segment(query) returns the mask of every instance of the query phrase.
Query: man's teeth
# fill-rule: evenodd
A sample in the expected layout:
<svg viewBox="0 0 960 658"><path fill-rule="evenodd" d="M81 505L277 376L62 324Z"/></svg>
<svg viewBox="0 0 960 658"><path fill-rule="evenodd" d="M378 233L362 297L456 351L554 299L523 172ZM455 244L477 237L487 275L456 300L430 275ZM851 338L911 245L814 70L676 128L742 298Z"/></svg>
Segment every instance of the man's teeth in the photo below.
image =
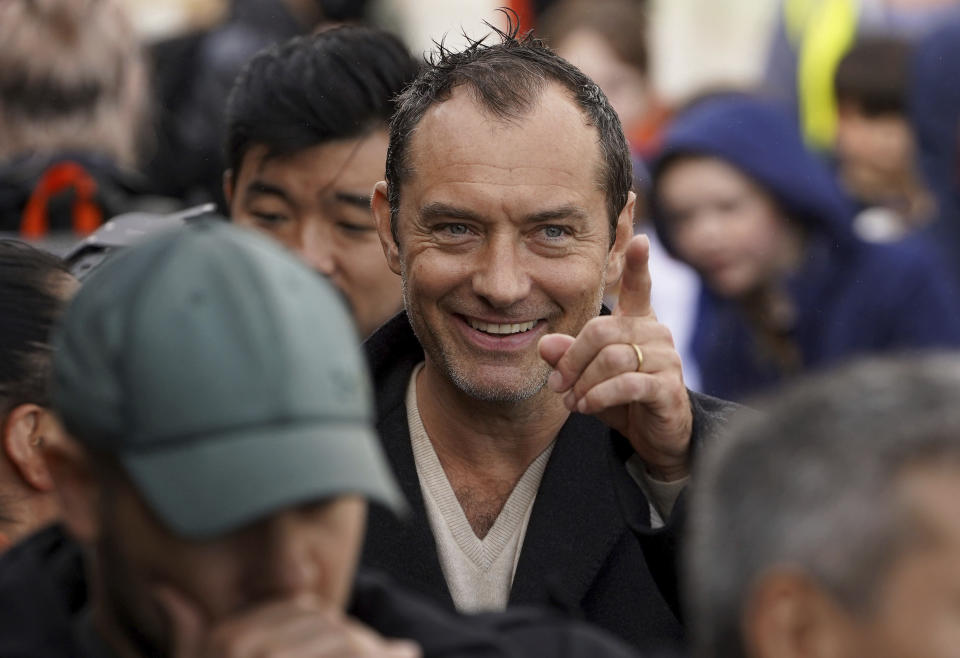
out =
<svg viewBox="0 0 960 658"><path fill-rule="evenodd" d="M519 333L528 331L536 325L537 320L521 323L503 324L489 323L468 319L469 325L475 329L486 333L503 335Z"/></svg>

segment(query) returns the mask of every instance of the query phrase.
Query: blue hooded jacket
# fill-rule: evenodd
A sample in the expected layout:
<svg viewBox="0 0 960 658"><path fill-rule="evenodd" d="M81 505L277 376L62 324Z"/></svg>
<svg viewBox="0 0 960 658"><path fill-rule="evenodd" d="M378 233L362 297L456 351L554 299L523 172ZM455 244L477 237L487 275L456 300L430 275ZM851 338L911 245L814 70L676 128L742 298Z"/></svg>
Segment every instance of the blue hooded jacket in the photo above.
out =
<svg viewBox="0 0 960 658"><path fill-rule="evenodd" d="M909 111L917 141L919 160L928 185L936 198L938 209L936 220L924 229L933 239L952 267L956 282L960 282L960 148L957 141L960 135L960 79L960 16L945 22L915 46L910 70Z"/></svg>
<svg viewBox="0 0 960 658"><path fill-rule="evenodd" d="M881 246L860 241L852 231L853 208L826 167L805 149L796 127L782 111L761 100L743 96L725 96L703 101L679 116L665 138L663 149L652 168L651 210L664 246L676 256L659 198L661 175L679 155L700 155L719 158L748 176L774 199L784 213L806 227L806 240L802 265L782 283L794 305L795 319L788 337L799 352L802 370L823 366L860 354L915 348L960 346L960 304L951 278L927 242L919 237ZM739 302L724 298L703 287L691 348L702 372L703 392L728 399L739 399L780 382L787 373L764 354Z"/></svg>

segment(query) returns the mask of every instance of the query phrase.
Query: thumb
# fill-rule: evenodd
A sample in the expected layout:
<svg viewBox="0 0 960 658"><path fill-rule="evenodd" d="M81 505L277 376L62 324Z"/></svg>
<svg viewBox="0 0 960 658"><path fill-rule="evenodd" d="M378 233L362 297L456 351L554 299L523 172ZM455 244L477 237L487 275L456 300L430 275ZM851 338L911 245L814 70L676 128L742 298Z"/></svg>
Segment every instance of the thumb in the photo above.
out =
<svg viewBox="0 0 960 658"><path fill-rule="evenodd" d="M151 591L154 599L165 617L167 625L168 651L169 658L200 658L206 626L203 614L195 604L173 587L166 585L155 585Z"/></svg>
<svg viewBox="0 0 960 658"><path fill-rule="evenodd" d="M540 340L538 344L538 351L540 355L551 367L555 367L556 365L573 343L575 339L571 336L563 334L546 334Z"/></svg>

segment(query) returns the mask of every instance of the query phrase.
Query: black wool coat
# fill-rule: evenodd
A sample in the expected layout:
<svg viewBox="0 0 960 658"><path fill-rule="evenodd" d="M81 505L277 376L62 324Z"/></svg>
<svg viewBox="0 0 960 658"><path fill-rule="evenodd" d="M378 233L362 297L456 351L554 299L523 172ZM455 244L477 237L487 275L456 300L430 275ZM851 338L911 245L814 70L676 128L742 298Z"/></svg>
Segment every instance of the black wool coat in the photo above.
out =
<svg viewBox="0 0 960 658"><path fill-rule="evenodd" d="M676 561L681 523L676 513L667 529L651 530L648 500L626 471L625 462L633 452L627 440L593 417L573 413L560 431L542 479L526 533L508 604L551 606L612 631L646 653L676 647L683 641L677 592ZM425 356L403 312L378 330L365 344L372 371L377 405L377 427L386 453L411 509L405 518L398 518L380 507L371 508L363 564L388 572L400 583L452 608L453 602L442 572L413 458L404 399L412 370ZM692 392L695 446L715 434L736 405Z"/></svg>

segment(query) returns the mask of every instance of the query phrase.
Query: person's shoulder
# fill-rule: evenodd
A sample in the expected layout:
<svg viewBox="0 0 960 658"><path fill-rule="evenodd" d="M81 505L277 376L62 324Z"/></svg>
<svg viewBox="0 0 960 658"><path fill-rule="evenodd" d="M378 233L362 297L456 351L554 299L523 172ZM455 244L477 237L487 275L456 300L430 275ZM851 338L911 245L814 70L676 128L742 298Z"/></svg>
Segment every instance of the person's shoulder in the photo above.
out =
<svg viewBox="0 0 960 658"><path fill-rule="evenodd" d="M693 433L692 440L695 445L708 441L723 431L729 421L735 414L743 412L746 408L738 403L694 391L688 390L693 418Z"/></svg>
<svg viewBox="0 0 960 658"><path fill-rule="evenodd" d="M0 656L51 656L70 655L71 637L71 620L74 614L86 604L87 597L81 548L68 537L60 526L51 526L36 533L13 547L0 558L0 632Z"/></svg>
<svg viewBox="0 0 960 658"><path fill-rule="evenodd" d="M888 300L893 306L925 298L935 289L941 297L952 297L959 293L953 279L952 271L947 265L940 250L925 233L918 233L894 242L867 245L860 251L853 277L862 284L860 293L867 296L879 295Z"/></svg>
<svg viewBox="0 0 960 658"><path fill-rule="evenodd" d="M415 366L424 359L423 350L412 328L405 312L401 312L389 320L364 341L363 348L369 366L377 403L378 417L403 400L410 374Z"/></svg>
<svg viewBox="0 0 960 658"><path fill-rule="evenodd" d="M892 277L902 277L905 271L914 272L936 271L940 263L939 251L926 234L911 234L897 240L887 242L863 243L858 253L858 262L862 267L883 272ZM896 268L893 272L890 268Z"/></svg>
<svg viewBox="0 0 960 658"><path fill-rule="evenodd" d="M465 616L448 610L394 583L385 574L362 569L357 578L350 613L385 636L412 639L421 645L424 656L438 658L529 655L604 658L637 657L637 653L621 641L604 632L547 610L531 608L512 608L504 612Z"/></svg>

